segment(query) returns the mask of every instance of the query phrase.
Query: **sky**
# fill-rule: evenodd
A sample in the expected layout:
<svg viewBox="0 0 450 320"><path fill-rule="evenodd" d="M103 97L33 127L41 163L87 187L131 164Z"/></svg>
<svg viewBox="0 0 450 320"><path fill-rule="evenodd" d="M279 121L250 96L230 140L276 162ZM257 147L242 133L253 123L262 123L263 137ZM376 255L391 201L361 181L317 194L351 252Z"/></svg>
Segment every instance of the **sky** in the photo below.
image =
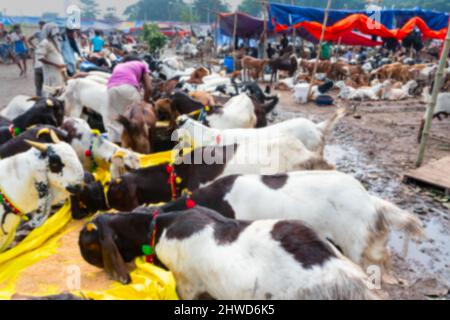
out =
<svg viewBox="0 0 450 320"><path fill-rule="evenodd" d="M40 16L45 12L57 12L61 17L64 12L65 2L77 4L78 0L0 0L0 9L5 15L5 10L7 15L17 15ZM137 2L137 0L97 0L103 15L107 7L115 7L118 16L123 17L122 14L126 7ZM225 0L229 3L235 4L240 2L242 0Z"/></svg>

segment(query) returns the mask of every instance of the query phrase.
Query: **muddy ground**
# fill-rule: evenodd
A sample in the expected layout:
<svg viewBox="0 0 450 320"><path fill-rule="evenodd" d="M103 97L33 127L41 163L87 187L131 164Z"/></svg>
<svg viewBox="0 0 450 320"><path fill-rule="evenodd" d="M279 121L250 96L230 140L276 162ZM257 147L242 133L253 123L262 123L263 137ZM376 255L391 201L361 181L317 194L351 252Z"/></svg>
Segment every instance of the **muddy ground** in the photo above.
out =
<svg viewBox="0 0 450 320"><path fill-rule="evenodd" d="M418 125L426 107L417 98L405 101L393 102L340 103L350 111L350 115L340 121L329 140L326 152L327 158L336 163L338 169L354 176L362 182L372 193L389 200L418 215L425 225L428 239L417 245L411 242L407 257L402 257L403 235L394 232L391 237L390 246L393 252L393 267L395 275L403 280L401 285L383 285L382 289L393 299L409 299L450 298L450 200L433 189L407 185L402 182L403 173L413 169L418 150L418 145L416 140ZM301 116L317 121L325 120L335 112L335 107L319 107L313 104L300 105L295 104L289 92L278 92L281 96L280 102L271 117L272 122ZM25 78L18 78L18 67L0 65L0 108L4 107L12 97L18 94L32 95L34 91L32 69ZM424 163L450 155L450 119L434 122ZM450 175L450 168L442 168L442 175ZM352 113L355 105L360 118L355 118Z"/></svg>

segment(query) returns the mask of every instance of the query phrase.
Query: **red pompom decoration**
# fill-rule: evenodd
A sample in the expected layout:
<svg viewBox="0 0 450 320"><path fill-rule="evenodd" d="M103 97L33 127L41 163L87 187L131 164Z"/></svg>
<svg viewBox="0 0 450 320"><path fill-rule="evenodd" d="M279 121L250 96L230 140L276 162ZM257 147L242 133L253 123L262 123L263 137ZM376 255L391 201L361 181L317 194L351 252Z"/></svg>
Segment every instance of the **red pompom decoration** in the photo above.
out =
<svg viewBox="0 0 450 320"><path fill-rule="evenodd" d="M167 165L166 168L167 173L169 173L169 174L173 172L173 167L169 165Z"/></svg>
<svg viewBox="0 0 450 320"><path fill-rule="evenodd" d="M195 201L191 199L187 199L186 202L186 207L189 209L194 208L196 205Z"/></svg>
<svg viewBox="0 0 450 320"><path fill-rule="evenodd" d="M85 156L90 157L91 157L92 153L90 150L86 150L85 152Z"/></svg>

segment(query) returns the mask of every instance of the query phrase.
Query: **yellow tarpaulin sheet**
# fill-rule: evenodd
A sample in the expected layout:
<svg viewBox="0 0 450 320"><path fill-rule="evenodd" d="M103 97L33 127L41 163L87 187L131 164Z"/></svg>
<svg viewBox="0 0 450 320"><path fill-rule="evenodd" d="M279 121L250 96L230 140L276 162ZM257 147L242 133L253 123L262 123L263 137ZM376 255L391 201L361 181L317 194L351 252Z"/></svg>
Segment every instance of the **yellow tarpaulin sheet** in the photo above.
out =
<svg viewBox="0 0 450 320"><path fill-rule="evenodd" d="M81 257L78 246L78 234L84 223L83 221L72 221L71 217L70 204L66 203L62 208L51 217L40 227L32 231L26 238L13 248L0 254L0 299L10 299L14 293L38 296L56 294L66 291L93 299L177 299L175 288L175 281L171 273L147 263L141 258L136 259L135 263L136 267L131 273L132 283L126 286L108 279L105 272L88 264ZM155 165L166 162L172 162L172 151L141 156L141 166ZM109 172L97 169L96 176L98 180L105 182L109 180Z"/></svg>

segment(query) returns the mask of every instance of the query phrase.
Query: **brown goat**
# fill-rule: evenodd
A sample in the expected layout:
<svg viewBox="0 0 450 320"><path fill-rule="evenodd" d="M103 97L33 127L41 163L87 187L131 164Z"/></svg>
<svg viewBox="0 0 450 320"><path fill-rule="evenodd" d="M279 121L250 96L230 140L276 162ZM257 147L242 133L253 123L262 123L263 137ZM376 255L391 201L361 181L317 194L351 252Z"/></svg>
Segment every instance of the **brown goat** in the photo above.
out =
<svg viewBox="0 0 450 320"><path fill-rule="evenodd" d="M253 78L253 80L258 80L260 77L263 71L264 66L268 63L269 63L269 60L265 59L257 59L250 56L244 56L241 60L242 68L244 72L244 76L246 80L250 80L249 77Z"/></svg>
<svg viewBox="0 0 450 320"><path fill-rule="evenodd" d="M209 75L209 71L204 67L200 67L193 71L191 75L189 80L185 81L188 83L195 84L202 84L203 82L203 78L208 75Z"/></svg>
<svg viewBox="0 0 450 320"><path fill-rule="evenodd" d="M216 103L214 97L209 93L201 91L192 91L187 94L190 96L190 97L201 102L202 104L210 106L216 105Z"/></svg>
<svg viewBox="0 0 450 320"><path fill-rule="evenodd" d="M144 102L139 102L128 106L124 114L119 116L117 120L124 128L121 139L122 147L129 148L138 153L149 154L152 150L152 141L157 120L153 106Z"/></svg>

